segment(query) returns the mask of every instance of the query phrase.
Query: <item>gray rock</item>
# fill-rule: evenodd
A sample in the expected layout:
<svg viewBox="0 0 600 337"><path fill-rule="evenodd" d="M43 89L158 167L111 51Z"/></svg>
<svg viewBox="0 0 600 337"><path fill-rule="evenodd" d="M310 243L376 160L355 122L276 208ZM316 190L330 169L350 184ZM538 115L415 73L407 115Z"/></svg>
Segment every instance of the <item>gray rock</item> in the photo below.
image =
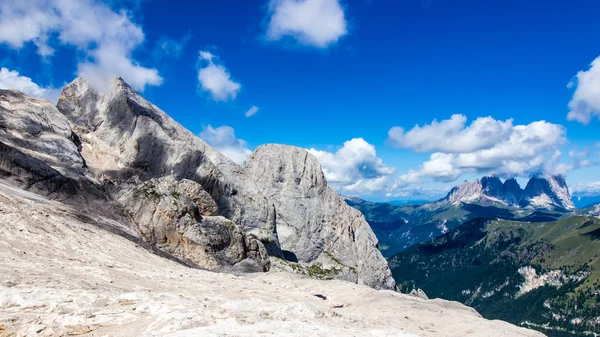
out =
<svg viewBox="0 0 600 337"><path fill-rule="evenodd" d="M128 233L136 233L145 241L174 256L213 270L250 271L268 270L271 256L283 257L296 262L311 276L325 279L336 278L369 285L376 288L394 289L395 285L386 262L378 251L376 238L362 215L351 207L328 186L318 161L302 149L279 145L270 145L259 148L246 166L242 168L209 146L141 96L120 79L115 79L111 93L101 94L90 88L85 80L78 78L63 89L56 109L47 101L34 99L14 91L0 91L0 173L27 188L70 199L77 197L88 206L83 210L94 218L111 217L106 223L129 223Z"/></svg>
<svg viewBox="0 0 600 337"><path fill-rule="evenodd" d="M201 215L206 216L215 216L219 214L217 205L210 195L203 189L201 185L193 181L187 179L183 179L177 182L179 190L190 198L196 205Z"/></svg>
<svg viewBox="0 0 600 337"><path fill-rule="evenodd" d="M56 109L49 101L30 97L20 92L13 90L0 90L0 175L17 186L57 200L66 201L80 205L86 205L95 200L106 201L105 195L85 175L86 171L85 162L79 151L78 137L72 132L67 118Z"/></svg>
<svg viewBox="0 0 600 337"><path fill-rule="evenodd" d="M13 90L0 90L0 138L5 144L18 150L32 157L37 158L65 174L74 171L81 174L85 165L83 158L78 151L77 142L78 138L71 130L68 119L49 101L30 97L20 92Z"/></svg>
<svg viewBox="0 0 600 337"><path fill-rule="evenodd" d="M193 182L189 181L184 184L180 184L171 176L139 182L135 177L129 182L122 184L123 189L115 193L116 199L131 216L141 237L146 241L155 244L162 250L181 258L189 260L203 268L218 271L250 258L261 271L266 271L269 267L269 259L261 242L251 235L245 235L241 228L232 221L221 216L200 216L200 209L204 205L198 203L187 195L186 191L194 190Z"/></svg>
<svg viewBox="0 0 600 337"><path fill-rule="evenodd" d="M143 180L170 175L178 180L187 179L197 182L217 203L219 214L235 222L247 233L252 233L264 242L270 254L280 255L279 244L275 229L275 213L272 205L267 198L257 192L254 186L245 182L241 174L241 168L183 127L154 105L143 98L120 78L115 79L112 92L107 94L101 94L92 89L84 79L78 78L63 88L58 103L58 108L69 120L82 142L82 152L91 173L95 178L103 180L127 179L133 176L138 176Z"/></svg>
<svg viewBox="0 0 600 337"><path fill-rule="evenodd" d="M409 294L410 296L417 297L423 299L429 299L425 292L421 289L420 288L418 289L413 289Z"/></svg>
<svg viewBox="0 0 600 337"><path fill-rule="evenodd" d="M308 263L322 263L326 261L339 267L349 267L353 274L342 274L344 278L377 288L394 289L395 285L386 261L378 250L376 237L361 213L348 205L334 190L328 187L320 165L317 159L307 151L296 147L270 144L258 147L244 166L244 175L251 180L259 191L274 202L276 213L276 227L281 246L288 259Z"/></svg>

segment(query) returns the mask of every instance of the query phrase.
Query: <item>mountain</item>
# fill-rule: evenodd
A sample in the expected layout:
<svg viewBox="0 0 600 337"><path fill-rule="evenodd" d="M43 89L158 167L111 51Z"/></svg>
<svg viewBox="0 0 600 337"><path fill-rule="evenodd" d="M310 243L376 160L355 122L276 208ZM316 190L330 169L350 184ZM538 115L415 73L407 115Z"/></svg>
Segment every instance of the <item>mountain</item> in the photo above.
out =
<svg viewBox="0 0 600 337"><path fill-rule="evenodd" d="M497 176L491 175L472 181L466 181L451 189L447 196L438 202L445 202L454 204L459 203L476 203L484 205L492 205L496 203L507 205L516 205L521 198L522 192L516 180L510 179L503 183Z"/></svg>
<svg viewBox="0 0 600 337"><path fill-rule="evenodd" d="M548 209L556 207L556 208L571 209L575 208L573 203L564 177L560 176L546 176L539 174L532 177L529 181L523 193L523 197L520 201L521 206L539 208L544 208Z"/></svg>
<svg viewBox="0 0 600 337"><path fill-rule="evenodd" d="M192 267L221 271L265 271L283 262L299 273L322 278L336 278L385 289L394 289L395 285L385 259L379 252L377 240L363 216L347 205L327 184L318 161L305 150L281 145L261 146L241 168L187 130L158 108L146 100L121 79L115 79L110 93L99 93L80 77L63 88L57 106L12 90L0 90L0 176L14 186L75 207L80 217L140 244L152 252Z"/></svg>
<svg viewBox="0 0 600 337"><path fill-rule="evenodd" d="M549 336L584 336L600 331L600 225L600 219L587 216L568 216L556 221L535 223L492 219L473 219L430 242L412 247L388 259L394 276L404 293L416 288L423 289L429 297L459 301L473 307L486 318L506 320L515 324L541 330Z"/></svg>
<svg viewBox="0 0 600 337"><path fill-rule="evenodd" d="M596 217L600 217L600 203L593 205L583 210L584 215Z"/></svg>
<svg viewBox="0 0 600 337"><path fill-rule="evenodd" d="M550 221L555 220L570 212L573 206L563 177L548 177L539 175L533 176L523 191L515 179L508 179L503 182L496 176L491 175L472 181L466 181L451 189L447 196L439 200L420 205L403 205L399 206L383 203L375 203L356 198L346 198L346 203L362 212L371 226L380 243L379 247L385 257L390 257L416 244L430 240L449 231L472 219L481 218L493 218L533 222Z"/></svg>
<svg viewBox="0 0 600 337"><path fill-rule="evenodd" d="M524 190L522 189L514 178L508 179L503 183L496 175L488 176L472 181L466 181L453 188L444 199L439 200L439 202L455 204L464 203L470 204L515 206L537 209L573 209L574 207L564 177L560 176L548 176L540 174L535 174L528 182Z"/></svg>
<svg viewBox="0 0 600 337"><path fill-rule="evenodd" d="M143 242L133 242L102 227L70 205L0 182L0 222L2 226L0 257L0 336L109 336L120 337L143 336L336 336L452 337L457 336L490 337L490 330L507 337L543 337L540 333L504 322L483 319L476 311L460 303L441 300L426 300L390 291L378 291L366 286L348 282L319 280L287 272L240 274L213 272L188 267L146 250Z"/></svg>
<svg viewBox="0 0 600 337"><path fill-rule="evenodd" d="M361 213L351 207L328 186L318 160L302 148L272 144L259 146L242 168L230 161L146 100L120 79L116 79L110 93L98 93L83 79L77 79L63 88L57 106L13 90L0 90L0 222L4 223L0 247L0 300L0 336L112 335L116 336L161 335L169 336L270 334L288 335L293 331L308 335L346 336L350 330L364 336L381 335L381 331L399 336L486 336L493 330L508 336L541 336L535 332L503 322L485 320L470 307L447 301L429 301L391 291L396 289L389 267L377 248L378 241Z"/></svg>

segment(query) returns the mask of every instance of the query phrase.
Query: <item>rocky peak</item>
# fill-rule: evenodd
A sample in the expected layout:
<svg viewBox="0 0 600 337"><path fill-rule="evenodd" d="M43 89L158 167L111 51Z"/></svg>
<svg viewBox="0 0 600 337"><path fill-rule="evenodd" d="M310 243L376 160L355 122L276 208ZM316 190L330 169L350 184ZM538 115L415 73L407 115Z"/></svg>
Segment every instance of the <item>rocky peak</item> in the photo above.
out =
<svg viewBox="0 0 600 337"><path fill-rule="evenodd" d="M529 181L523 192L523 197L521 200L521 205L544 208L555 207L567 209L572 209L574 206L564 177L560 175L553 176L542 174L535 174Z"/></svg>
<svg viewBox="0 0 600 337"><path fill-rule="evenodd" d="M483 188L481 183L478 179L471 181L465 181L454 187L442 201L446 201L452 203L458 203L462 202L469 203L476 201L482 196L483 192Z"/></svg>
<svg viewBox="0 0 600 337"><path fill-rule="evenodd" d="M89 203L92 197L99 199L85 210L87 217L112 218L104 226L133 240L142 240L165 254L215 270L250 260L254 261L250 269L266 269L269 265L268 256L285 257L319 273L327 271L327 277L349 280L377 288L394 289L395 285L386 261L378 250L376 237L360 213L347 205L342 198L329 188L317 159L303 149L281 145L265 145L257 150L244 168L237 165L180 125L157 107L145 99L121 79L115 79L111 92L98 92L84 79L78 78L63 88L57 106L13 91L0 91L0 123L6 128L0 128L0 170L4 177L20 187L65 199L81 196L74 204Z"/></svg>
<svg viewBox="0 0 600 337"><path fill-rule="evenodd" d="M503 185L503 192L504 200L508 201L512 205L518 204L522 197L523 191L518 183L515 178L509 178L511 179L506 179Z"/></svg>
<svg viewBox="0 0 600 337"><path fill-rule="evenodd" d="M482 192L486 195L500 199L503 199L504 190L503 188L503 184L499 178L495 175L489 175L482 178L481 177Z"/></svg>
<svg viewBox="0 0 600 337"><path fill-rule="evenodd" d="M256 149L244 166L244 174L262 194L268 196L275 206L277 231L282 250L288 259L319 266L328 273L337 275L337 277L378 288L393 289L395 284L386 261L378 250L378 242L372 230L361 213L347 204L344 199L328 186L318 160L306 150L297 147L269 144Z"/></svg>

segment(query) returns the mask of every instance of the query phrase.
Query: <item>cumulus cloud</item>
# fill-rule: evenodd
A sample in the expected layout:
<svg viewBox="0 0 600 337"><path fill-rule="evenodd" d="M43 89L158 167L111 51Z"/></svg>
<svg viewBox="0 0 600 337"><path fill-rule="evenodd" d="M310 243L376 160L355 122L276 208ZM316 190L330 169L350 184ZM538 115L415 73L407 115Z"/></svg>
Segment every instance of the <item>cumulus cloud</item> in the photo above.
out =
<svg viewBox="0 0 600 337"><path fill-rule="evenodd" d="M325 48L336 42L343 36L347 34L347 23L345 18L344 9L338 0L271 0L269 4L269 14L270 16L266 36L270 40L279 40L286 36L290 37L303 44L320 48Z"/></svg>
<svg viewBox="0 0 600 337"><path fill-rule="evenodd" d="M498 121L490 117L482 117L478 118L469 125L465 127L467 120L466 116L458 114L454 114L450 119L439 122L435 120L430 124L422 126L417 125L412 129L407 132L402 127L394 127L388 131L388 142L393 146L404 148L410 148L418 152L427 152L436 151L458 153L466 153L481 149L493 147L496 143L504 139L511 133L513 128L512 120Z"/></svg>
<svg viewBox="0 0 600 337"><path fill-rule="evenodd" d="M595 181L593 182L581 183L570 186L570 189L572 193L572 195L577 196L593 196L600 195L600 181Z"/></svg>
<svg viewBox="0 0 600 337"><path fill-rule="evenodd" d="M254 115L258 112L259 108L255 106L252 106L250 109L245 112L245 116L248 117L250 117Z"/></svg>
<svg viewBox="0 0 600 337"><path fill-rule="evenodd" d="M205 126L199 136L210 145L227 157L236 163L240 165L252 154L252 151L246 147L246 141L237 137L233 128L229 126L222 126L214 128L209 124L206 128Z"/></svg>
<svg viewBox="0 0 600 337"><path fill-rule="evenodd" d="M389 167L384 164L382 159L378 157L374 146L370 144L361 138L356 138L345 142L341 148L335 152L322 151L312 148L307 150L311 153L319 160L326 178L330 184L340 192L363 193L378 192L385 188L395 170L393 167Z"/></svg>
<svg viewBox="0 0 600 337"><path fill-rule="evenodd" d="M203 64L198 71L198 78L200 86L202 90L210 93L214 101L226 101L230 99L235 99L241 88L240 84L232 80L230 74L224 66L215 63L218 58L208 51L200 51L199 56L200 60Z"/></svg>
<svg viewBox="0 0 600 337"><path fill-rule="evenodd" d="M587 147L580 151L576 150L577 149L572 149L568 154L573 160L572 164L570 164L573 169L592 166L600 164L600 153L593 148Z"/></svg>
<svg viewBox="0 0 600 337"><path fill-rule="evenodd" d="M417 150L429 149L437 152L432 153L429 160L423 163L418 169L414 169L400 176L399 184L419 183L424 179L440 182L452 182L465 173L495 173L504 177L526 176L539 171L555 174L563 174L573 168L573 164L566 165L560 162L561 153L559 149L566 141L566 131L563 126L542 121L538 121L525 125L512 125L512 121L499 122L490 117L479 118L470 125L458 128L442 126L454 122L435 122L430 125L414 129L399 138L405 144L409 144ZM450 139L443 140L436 136L432 130L437 130ZM429 143L423 133L430 134L434 139L433 143ZM405 139L412 132L416 135L417 140ZM500 137L495 133L490 132L495 129L499 130ZM478 145L470 145L465 142L474 142ZM438 129L453 130L448 132L443 132Z"/></svg>
<svg viewBox="0 0 600 337"><path fill-rule="evenodd" d="M157 70L141 66L132 57L133 50L143 43L145 37L141 28L133 22L126 11L115 12L107 5L95 0L5 0L0 3L0 42L16 49L22 48L24 44L30 42L36 45L38 53L44 57L49 57L54 53L56 45L69 45L84 53L86 57L77 66L79 76L87 77L91 84L102 90L106 90L114 77L120 76L138 90L142 90L148 85L159 85L163 82Z"/></svg>
<svg viewBox="0 0 600 337"><path fill-rule="evenodd" d="M569 87L574 87L576 88L572 98L568 105L570 111L567 116L567 120L577 121L584 124L589 124L594 116L599 117L600 119L600 56L591 63L591 64L588 70L578 72L574 79L569 83Z"/></svg>
<svg viewBox="0 0 600 337"><path fill-rule="evenodd" d="M18 71L12 70L2 67L0 70L0 89L15 89L33 97L44 98L56 103L60 94L60 89L48 87L41 87L30 78L25 76L21 76Z"/></svg>

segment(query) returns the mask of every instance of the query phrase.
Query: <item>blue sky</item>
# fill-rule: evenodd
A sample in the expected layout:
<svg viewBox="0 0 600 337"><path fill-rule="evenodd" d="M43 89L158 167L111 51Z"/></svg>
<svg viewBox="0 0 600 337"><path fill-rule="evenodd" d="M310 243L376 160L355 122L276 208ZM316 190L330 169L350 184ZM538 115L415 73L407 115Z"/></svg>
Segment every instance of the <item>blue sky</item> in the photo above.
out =
<svg viewBox="0 0 600 337"><path fill-rule="evenodd" d="M598 12L600 4L589 0L562 1L398 0L256 0L234 1L70 0L3 0L0 6L0 87L15 87L34 95L56 98L58 88L79 75L93 78L100 88L107 77L121 76L183 125L240 163L259 144L282 143L308 148L321 161L331 185L343 194L357 195L376 200L436 197L458 182L494 172L504 177L517 175L522 183L533 172L563 173L575 191L600 194L598 161L600 94L600 65L589 67L600 54ZM254 106L256 112L248 118L245 113Z"/></svg>

